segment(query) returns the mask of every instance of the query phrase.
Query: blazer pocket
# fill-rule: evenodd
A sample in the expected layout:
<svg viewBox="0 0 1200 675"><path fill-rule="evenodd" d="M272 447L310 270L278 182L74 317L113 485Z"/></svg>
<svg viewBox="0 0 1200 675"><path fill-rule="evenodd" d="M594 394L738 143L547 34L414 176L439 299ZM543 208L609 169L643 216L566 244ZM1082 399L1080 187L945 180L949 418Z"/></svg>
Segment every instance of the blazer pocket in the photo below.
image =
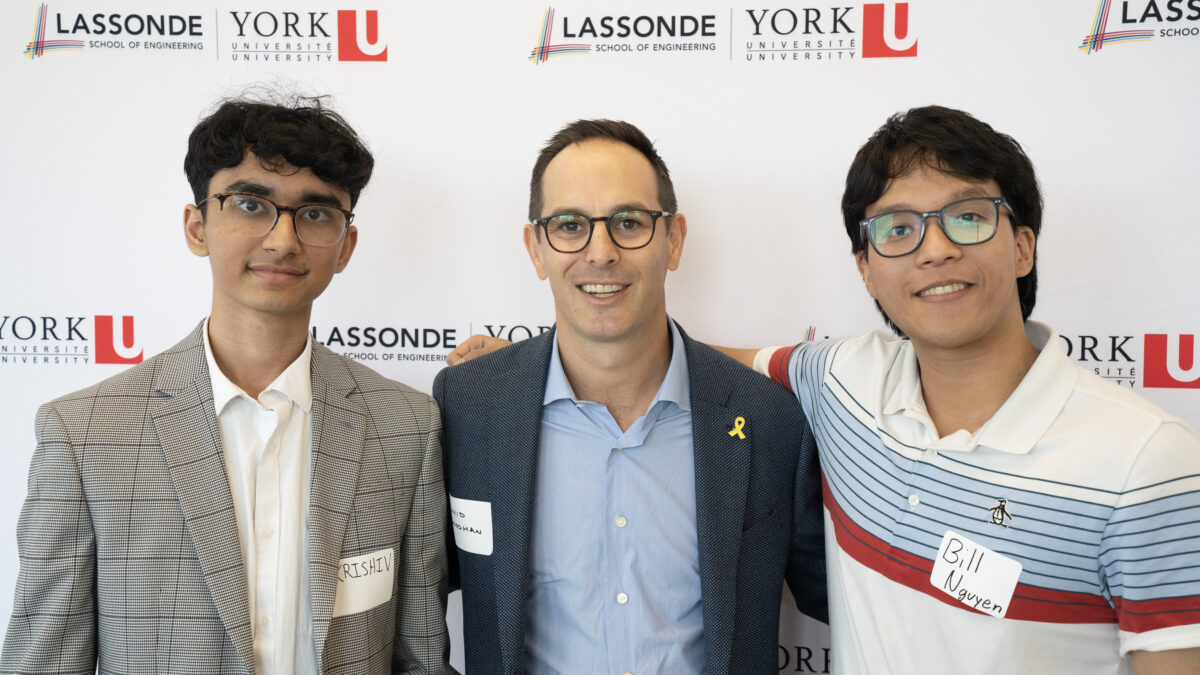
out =
<svg viewBox="0 0 1200 675"><path fill-rule="evenodd" d="M781 502L775 505L766 516L756 521L743 529L742 537L743 541L769 535L769 534L783 529L786 504Z"/></svg>

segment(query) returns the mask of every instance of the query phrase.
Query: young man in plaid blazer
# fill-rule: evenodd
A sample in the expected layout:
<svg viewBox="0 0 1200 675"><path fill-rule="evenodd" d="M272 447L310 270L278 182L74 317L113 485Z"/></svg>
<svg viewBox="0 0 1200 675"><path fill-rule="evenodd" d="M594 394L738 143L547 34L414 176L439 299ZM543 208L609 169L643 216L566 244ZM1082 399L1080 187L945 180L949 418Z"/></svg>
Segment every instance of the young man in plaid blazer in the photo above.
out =
<svg viewBox="0 0 1200 675"><path fill-rule="evenodd" d="M184 208L183 231L190 251L209 259L214 279L211 315L178 345L113 378L40 407L27 497L17 529L21 566L0 671L27 673L119 672L124 673L329 673L442 672L449 669L445 610L447 573L443 534L447 524L437 408L431 398L335 354L308 337L312 303L350 259L358 237L351 210L371 174L374 159L353 130L318 100L300 98L290 106L228 100L192 131L185 167L196 201Z"/></svg>

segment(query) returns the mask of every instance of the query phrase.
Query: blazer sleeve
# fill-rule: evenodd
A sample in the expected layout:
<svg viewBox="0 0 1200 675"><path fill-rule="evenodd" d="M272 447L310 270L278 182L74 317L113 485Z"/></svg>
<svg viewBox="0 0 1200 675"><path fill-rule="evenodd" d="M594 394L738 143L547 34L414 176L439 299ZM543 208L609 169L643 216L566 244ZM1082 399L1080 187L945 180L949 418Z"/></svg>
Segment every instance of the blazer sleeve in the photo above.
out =
<svg viewBox="0 0 1200 675"><path fill-rule="evenodd" d="M65 673L94 672L97 658L96 549L94 530L73 445L63 420L51 403L38 409L35 432L37 444L29 472L27 497L18 520L17 535L20 564L12 614L0 659L0 673Z"/></svg>
<svg viewBox="0 0 1200 675"><path fill-rule="evenodd" d="M437 403L429 398L429 427L425 435L422 462L401 548L402 576L398 581L395 647L392 672L429 674L455 672L449 665L450 648L448 632L445 619L447 602L447 563L444 534L447 528L448 510L442 471L441 420Z"/></svg>
<svg viewBox="0 0 1200 675"><path fill-rule="evenodd" d="M807 421L801 414L800 449L794 481L792 539L786 578L799 610L810 617L828 624L828 609L821 478L815 438Z"/></svg>
<svg viewBox="0 0 1200 675"><path fill-rule="evenodd" d="M445 534L448 563L448 584L450 593L461 589L461 578L456 545L452 528L448 521ZM433 396L441 411L449 410L446 400L446 381L448 374L449 366L441 370L435 378L433 385ZM449 473L451 469L449 452L446 438L448 422L444 415L439 440L443 450L443 473L445 492L450 493L450 484Z"/></svg>

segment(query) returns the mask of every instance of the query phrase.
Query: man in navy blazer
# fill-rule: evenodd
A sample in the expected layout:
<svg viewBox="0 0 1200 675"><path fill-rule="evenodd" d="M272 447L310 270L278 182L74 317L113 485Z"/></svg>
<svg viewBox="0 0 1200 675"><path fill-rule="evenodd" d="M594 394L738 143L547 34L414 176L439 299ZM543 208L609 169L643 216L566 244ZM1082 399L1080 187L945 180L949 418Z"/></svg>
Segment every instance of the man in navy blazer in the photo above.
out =
<svg viewBox="0 0 1200 675"><path fill-rule="evenodd" d="M462 589L466 662L469 673L776 672L780 593L785 578L801 612L827 621L821 504L815 442L799 406L785 390L686 335L665 313L665 275L678 267L687 230L665 164L642 132L629 123L595 120L571 123L552 138L535 163L525 244L540 279L549 280L555 300L556 330L440 372L433 391L443 413L445 461L456 555L450 555L452 578Z"/></svg>

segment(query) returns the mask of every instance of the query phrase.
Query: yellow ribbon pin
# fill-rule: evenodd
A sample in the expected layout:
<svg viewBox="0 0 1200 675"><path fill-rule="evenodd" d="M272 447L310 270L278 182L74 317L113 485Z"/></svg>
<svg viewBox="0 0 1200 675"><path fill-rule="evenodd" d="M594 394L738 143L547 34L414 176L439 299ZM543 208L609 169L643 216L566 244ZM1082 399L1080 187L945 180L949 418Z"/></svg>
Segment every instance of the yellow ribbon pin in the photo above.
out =
<svg viewBox="0 0 1200 675"><path fill-rule="evenodd" d="M735 419L734 426L728 433L730 437L736 436L739 438L744 440L746 437L742 430L744 427L746 422L744 417L739 416Z"/></svg>

